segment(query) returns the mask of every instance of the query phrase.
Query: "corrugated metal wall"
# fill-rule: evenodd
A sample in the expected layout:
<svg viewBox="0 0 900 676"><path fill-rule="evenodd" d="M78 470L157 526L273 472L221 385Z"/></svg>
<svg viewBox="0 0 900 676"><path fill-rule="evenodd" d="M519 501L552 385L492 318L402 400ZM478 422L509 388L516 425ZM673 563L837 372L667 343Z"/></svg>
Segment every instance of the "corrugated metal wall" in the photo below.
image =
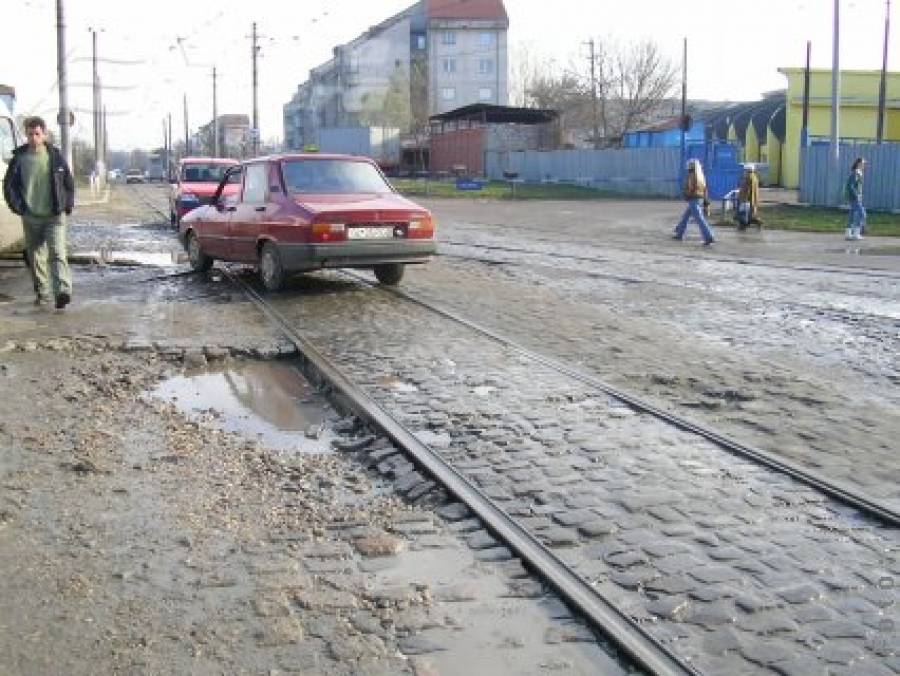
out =
<svg viewBox="0 0 900 676"><path fill-rule="evenodd" d="M520 179L530 182L562 182L575 183L625 194L643 196L677 197L681 194L680 179L681 153L679 148L634 148L630 149L534 151L489 151L485 153L485 176L492 180L502 180L504 172L517 172Z"/></svg>
<svg viewBox="0 0 900 676"><path fill-rule="evenodd" d="M485 176L492 180L502 180L504 172L517 172L520 179L529 182L559 182L580 184L628 195L662 197L680 197L681 152L679 148L630 148L626 149L535 151L489 151L485 153ZM867 208L878 211L900 211L900 144L886 143L882 144L842 144L840 150L840 166L837 172L829 172L830 150L827 144L810 146L802 152L799 201L817 206L825 206L846 202L843 192L846 178L854 158L861 156L868 161L865 174L864 199ZM723 175L720 187L717 182L710 163L704 165L710 180L710 189L716 198L719 192L739 183L740 173Z"/></svg>
<svg viewBox="0 0 900 676"><path fill-rule="evenodd" d="M879 144L841 144L839 148L839 158L836 169L828 170L834 165L832 149L827 143L808 146L801 152L801 163L799 201L814 205L845 204L844 185L852 164L857 156L866 159L864 186L864 202L867 208L878 211L900 211L900 144L891 143Z"/></svg>

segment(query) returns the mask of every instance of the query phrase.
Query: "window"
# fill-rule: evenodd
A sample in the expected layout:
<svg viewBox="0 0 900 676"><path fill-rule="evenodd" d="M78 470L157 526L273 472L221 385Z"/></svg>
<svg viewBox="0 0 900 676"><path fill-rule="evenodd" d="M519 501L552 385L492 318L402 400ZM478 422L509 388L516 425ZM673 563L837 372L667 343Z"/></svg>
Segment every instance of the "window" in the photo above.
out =
<svg viewBox="0 0 900 676"><path fill-rule="evenodd" d="M243 202L262 203L266 201L268 168L268 164L264 162L247 166L245 172L245 176L243 196Z"/></svg>
<svg viewBox="0 0 900 676"><path fill-rule="evenodd" d="M447 58L443 60L443 72L446 73L451 74L456 72L456 60L452 58Z"/></svg>
<svg viewBox="0 0 900 676"><path fill-rule="evenodd" d="M494 45L494 40L495 34L493 33L483 32L478 35L479 46L484 47L490 47Z"/></svg>
<svg viewBox="0 0 900 676"><path fill-rule="evenodd" d="M456 93L455 88L451 87L446 87L441 89L441 99L445 101L453 101L456 97Z"/></svg>
<svg viewBox="0 0 900 676"><path fill-rule="evenodd" d="M490 88L480 88L478 93L478 97L480 101L487 101L492 100L493 96L492 89Z"/></svg>
<svg viewBox="0 0 900 676"><path fill-rule="evenodd" d="M489 74L493 73L493 59L479 59L478 66L478 72L481 74Z"/></svg>
<svg viewBox="0 0 900 676"><path fill-rule="evenodd" d="M456 34L453 32L443 32L441 35L441 44L446 45L456 45Z"/></svg>
<svg viewBox="0 0 900 676"><path fill-rule="evenodd" d="M418 34L413 37L414 49L419 50L426 50L426 39L425 35Z"/></svg>

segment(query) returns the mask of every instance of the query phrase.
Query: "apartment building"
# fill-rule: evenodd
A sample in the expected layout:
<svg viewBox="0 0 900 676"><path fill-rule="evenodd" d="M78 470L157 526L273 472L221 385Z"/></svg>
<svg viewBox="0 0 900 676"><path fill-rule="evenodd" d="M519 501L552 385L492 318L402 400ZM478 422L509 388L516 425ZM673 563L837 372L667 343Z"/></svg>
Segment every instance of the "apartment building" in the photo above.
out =
<svg viewBox="0 0 900 676"><path fill-rule="evenodd" d="M294 96L283 108L285 149L294 150L318 143L320 129L365 126L396 129L402 135L428 132L428 117L471 104L505 105L508 100L508 17L502 0L421 0L400 13L388 18L348 43L334 47L332 58L312 69L306 82L299 85Z"/></svg>

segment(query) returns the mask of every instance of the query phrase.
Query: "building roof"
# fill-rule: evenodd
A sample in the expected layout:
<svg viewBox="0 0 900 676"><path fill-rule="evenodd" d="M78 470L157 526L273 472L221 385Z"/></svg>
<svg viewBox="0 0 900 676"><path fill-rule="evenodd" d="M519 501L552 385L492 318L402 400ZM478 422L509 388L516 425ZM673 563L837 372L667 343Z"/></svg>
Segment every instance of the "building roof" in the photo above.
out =
<svg viewBox="0 0 900 676"><path fill-rule="evenodd" d="M508 26L508 16L502 0L426 0L426 14L430 20L482 20L499 21Z"/></svg>
<svg viewBox="0 0 900 676"><path fill-rule="evenodd" d="M558 111L549 109L512 107L489 104L472 104L439 114L431 116L429 121L446 122L461 120L476 120L486 123L542 124L554 121L558 116Z"/></svg>

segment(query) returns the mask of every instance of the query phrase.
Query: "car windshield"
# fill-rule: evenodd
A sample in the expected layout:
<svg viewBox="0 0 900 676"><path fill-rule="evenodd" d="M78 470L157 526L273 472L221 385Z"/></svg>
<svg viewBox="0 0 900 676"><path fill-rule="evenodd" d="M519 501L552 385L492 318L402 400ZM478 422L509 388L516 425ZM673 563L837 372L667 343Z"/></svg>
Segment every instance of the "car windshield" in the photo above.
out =
<svg viewBox="0 0 900 676"><path fill-rule="evenodd" d="M293 195L324 193L332 194L373 193L384 193L394 191L376 168L367 162L342 159L305 159L303 160L289 160L283 163L284 182L288 193Z"/></svg>
<svg viewBox="0 0 900 676"><path fill-rule="evenodd" d="M222 178L230 165L218 164L187 164L182 167L182 180L189 183L206 182L218 183Z"/></svg>

